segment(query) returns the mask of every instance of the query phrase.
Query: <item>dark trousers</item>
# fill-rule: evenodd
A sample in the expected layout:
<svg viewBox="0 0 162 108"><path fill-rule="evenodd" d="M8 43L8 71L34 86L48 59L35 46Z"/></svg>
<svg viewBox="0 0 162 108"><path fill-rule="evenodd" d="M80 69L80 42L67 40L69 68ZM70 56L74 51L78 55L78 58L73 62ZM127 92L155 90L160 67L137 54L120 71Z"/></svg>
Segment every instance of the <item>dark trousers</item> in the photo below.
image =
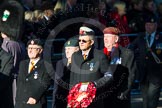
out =
<svg viewBox="0 0 162 108"><path fill-rule="evenodd" d="M121 100L116 97L118 96L112 96L110 97L109 97L105 99L104 100L104 108L131 108L131 103L130 96L126 99L125 100Z"/></svg>
<svg viewBox="0 0 162 108"><path fill-rule="evenodd" d="M159 100L160 94L161 85L157 83L158 84L154 84L147 80L145 80L145 81L141 83L141 88L143 100L143 108L157 108Z"/></svg>

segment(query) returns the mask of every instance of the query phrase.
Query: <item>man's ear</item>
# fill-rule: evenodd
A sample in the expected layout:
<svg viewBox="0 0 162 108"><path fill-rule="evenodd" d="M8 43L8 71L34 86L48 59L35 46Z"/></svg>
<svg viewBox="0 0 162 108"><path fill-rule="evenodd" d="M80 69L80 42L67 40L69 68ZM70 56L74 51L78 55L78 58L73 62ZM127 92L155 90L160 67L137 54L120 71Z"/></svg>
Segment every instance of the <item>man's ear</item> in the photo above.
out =
<svg viewBox="0 0 162 108"><path fill-rule="evenodd" d="M91 40L91 45L95 44L94 43L94 40Z"/></svg>
<svg viewBox="0 0 162 108"><path fill-rule="evenodd" d="M43 51L42 47L41 49L38 50L40 50L39 53L40 55Z"/></svg>
<svg viewBox="0 0 162 108"><path fill-rule="evenodd" d="M116 38L115 42L117 43L119 39L119 36L116 36Z"/></svg>

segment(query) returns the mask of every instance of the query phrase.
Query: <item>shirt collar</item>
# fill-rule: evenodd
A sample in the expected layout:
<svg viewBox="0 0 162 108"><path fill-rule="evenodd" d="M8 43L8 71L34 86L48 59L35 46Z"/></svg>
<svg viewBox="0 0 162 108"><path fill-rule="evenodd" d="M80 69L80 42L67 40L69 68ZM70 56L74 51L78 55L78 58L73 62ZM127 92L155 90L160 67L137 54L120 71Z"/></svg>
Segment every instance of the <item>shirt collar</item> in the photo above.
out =
<svg viewBox="0 0 162 108"><path fill-rule="evenodd" d="M38 58L32 62L34 62L34 66L40 59L41 58ZM30 62L31 64L31 59Z"/></svg>
<svg viewBox="0 0 162 108"><path fill-rule="evenodd" d="M155 37L156 32L154 32L150 34L152 36L150 37ZM149 36L148 32L147 34L146 32L147 38Z"/></svg>
<svg viewBox="0 0 162 108"><path fill-rule="evenodd" d="M87 55L87 57L89 53L91 49L91 47L85 54L82 50L82 55Z"/></svg>

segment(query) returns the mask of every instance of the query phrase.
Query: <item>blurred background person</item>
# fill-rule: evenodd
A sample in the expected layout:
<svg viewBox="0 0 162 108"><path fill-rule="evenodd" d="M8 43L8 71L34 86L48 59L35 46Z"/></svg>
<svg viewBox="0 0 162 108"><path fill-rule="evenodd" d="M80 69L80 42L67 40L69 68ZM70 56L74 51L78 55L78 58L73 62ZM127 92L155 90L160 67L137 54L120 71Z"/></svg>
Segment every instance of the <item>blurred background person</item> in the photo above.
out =
<svg viewBox="0 0 162 108"><path fill-rule="evenodd" d="M145 31L144 26L144 22L143 13L144 15L143 10L143 4L144 6L143 1L145 0L131 0L130 8L127 13L128 22L129 26L130 27L132 31L130 32L133 33L144 32ZM131 41L132 43L132 40Z"/></svg>
<svg viewBox="0 0 162 108"><path fill-rule="evenodd" d="M128 20L126 15L127 13L126 6L125 2L121 1L118 1L114 3L113 7L113 11L108 14L110 18L111 23L108 25L106 26L114 26L118 28L121 32L121 34L126 34L131 33L131 29L128 24ZM130 42L130 40L128 36L121 36L119 42L120 45L124 47L127 47Z"/></svg>

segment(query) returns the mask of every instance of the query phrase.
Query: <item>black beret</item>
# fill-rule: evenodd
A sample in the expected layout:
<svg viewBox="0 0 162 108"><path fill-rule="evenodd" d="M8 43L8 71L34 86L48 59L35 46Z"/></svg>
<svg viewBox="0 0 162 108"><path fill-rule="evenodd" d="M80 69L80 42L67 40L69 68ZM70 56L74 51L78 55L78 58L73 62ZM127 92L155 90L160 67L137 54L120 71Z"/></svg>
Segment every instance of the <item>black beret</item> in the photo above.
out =
<svg viewBox="0 0 162 108"><path fill-rule="evenodd" d="M145 18L145 23L157 23L157 21L158 21L156 16L152 15L149 16Z"/></svg>
<svg viewBox="0 0 162 108"><path fill-rule="evenodd" d="M27 46L30 45L37 45L43 47L43 42L39 39L32 39L27 42Z"/></svg>

